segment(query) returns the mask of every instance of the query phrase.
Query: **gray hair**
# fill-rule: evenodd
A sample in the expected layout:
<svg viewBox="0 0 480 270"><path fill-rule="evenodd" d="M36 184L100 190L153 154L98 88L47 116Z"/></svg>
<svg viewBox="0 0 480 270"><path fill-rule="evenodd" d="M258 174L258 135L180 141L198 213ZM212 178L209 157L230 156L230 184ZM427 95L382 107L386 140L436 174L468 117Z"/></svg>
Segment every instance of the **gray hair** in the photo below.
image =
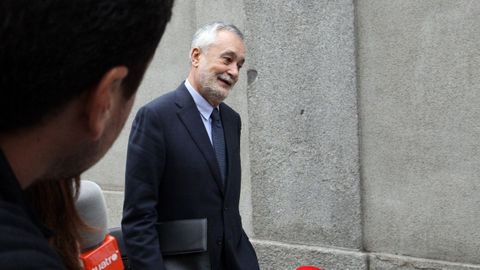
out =
<svg viewBox="0 0 480 270"><path fill-rule="evenodd" d="M243 33L233 24L221 21L216 21L208 24L204 26L197 30L193 37L191 45L191 49L199 48L203 51L207 51L209 46L210 46L216 41L217 33L221 31L227 31L231 32L235 34L243 41L244 37Z"/></svg>

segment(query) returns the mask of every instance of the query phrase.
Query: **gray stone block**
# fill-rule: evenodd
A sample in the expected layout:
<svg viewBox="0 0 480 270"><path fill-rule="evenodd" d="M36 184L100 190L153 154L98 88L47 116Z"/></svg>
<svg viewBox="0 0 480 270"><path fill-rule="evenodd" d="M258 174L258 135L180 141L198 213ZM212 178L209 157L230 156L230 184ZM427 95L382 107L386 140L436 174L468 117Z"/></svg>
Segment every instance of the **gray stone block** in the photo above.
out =
<svg viewBox="0 0 480 270"><path fill-rule="evenodd" d="M473 265L467 264L453 263L438 261L428 260L416 258L400 256L396 256L384 254L369 254L369 270L417 270L421 269L426 270L476 270L480 269L480 265Z"/></svg>
<svg viewBox="0 0 480 270"><path fill-rule="evenodd" d="M109 191L103 191L106 200L107 208L107 213L108 217L107 222L109 228L115 227L119 227L121 224L124 195L123 192Z"/></svg>
<svg viewBox="0 0 480 270"><path fill-rule="evenodd" d="M251 240L256 250L259 260L261 270L294 270L298 267L304 265L310 265L319 267L323 270L367 270L367 256L359 252L349 251L337 249L333 249L295 245L289 245L276 242L270 242Z"/></svg>
<svg viewBox="0 0 480 270"><path fill-rule="evenodd" d="M361 248L360 187L359 183L357 114L356 97L353 1L302 1L286 0L274 2L246 0L244 4L246 15L246 32L248 41L250 74L258 74L255 81L252 77L248 92L250 157L252 184L253 222L256 238L295 243L315 244L353 248Z"/></svg>
<svg viewBox="0 0 480 270"><path fill-rule="evenodd" d="M456 1L408 1L360 0L357 5L359 46L359 72L362 150L361 154L363 178L365 213L365 250L456 262L480 263L480 200L478 195L480 170L480 130L478 125L480 117L480 26L480 2L468 0Z"/></svg>

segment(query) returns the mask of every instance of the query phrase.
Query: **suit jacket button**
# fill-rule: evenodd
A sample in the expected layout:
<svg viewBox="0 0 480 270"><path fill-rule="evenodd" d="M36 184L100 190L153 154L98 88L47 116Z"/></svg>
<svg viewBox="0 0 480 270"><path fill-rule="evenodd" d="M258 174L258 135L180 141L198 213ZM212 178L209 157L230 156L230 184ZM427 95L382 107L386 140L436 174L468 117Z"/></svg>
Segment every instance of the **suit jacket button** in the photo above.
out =
<svg viewBox="0 0 480 270"><path fill-rule="evenodd" d="M221 240L217 240L217 245L221 246L222 245L222 241Z"/></svg>
<svg viewBox="0 0 480 270"><path fill-rule="evenodd" d="M224 211L228 211L228 207L224 207Z"/></svg>

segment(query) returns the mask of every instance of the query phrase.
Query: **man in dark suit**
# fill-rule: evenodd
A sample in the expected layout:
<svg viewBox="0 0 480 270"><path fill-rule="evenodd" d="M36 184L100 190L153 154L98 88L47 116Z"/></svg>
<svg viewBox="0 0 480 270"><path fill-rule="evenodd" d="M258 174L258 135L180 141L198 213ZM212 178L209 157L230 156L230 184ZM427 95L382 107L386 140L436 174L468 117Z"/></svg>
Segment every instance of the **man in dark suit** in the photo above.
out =
<svg viewBox="0 0 480 270"><path fill-rule="evenodd" d="M133 269L164 269L163 261L157 233L155 227L155 222L201 218L207 218L208 226L208 250L212 269L239 269L252 270L259 269L257 258L254 250L242 227L239 211L239 204L241 173L240 162L240 140L241 122L239 114L222 102L239 78L239 71L245 60L245 48L242 33L233 25L220 22L216 22L207 25L197 31L193 38L191 52L191 68L188 78L175 90L154 100L140 109L133 124L129 140L126 173L125 195L122 228L126 244L127 253Z"/></svg>

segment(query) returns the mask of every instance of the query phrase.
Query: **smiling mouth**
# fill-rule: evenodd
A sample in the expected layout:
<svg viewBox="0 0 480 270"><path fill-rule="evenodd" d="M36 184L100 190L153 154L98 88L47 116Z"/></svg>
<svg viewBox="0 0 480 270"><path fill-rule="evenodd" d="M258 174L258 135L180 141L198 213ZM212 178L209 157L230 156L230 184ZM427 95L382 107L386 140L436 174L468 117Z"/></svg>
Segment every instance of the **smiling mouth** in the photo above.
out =
<svg viewBox="0 0 480 270"><path fill-rule="evenodd" d="M232 84L232 83L228 81L221 78L219 78L220 81L229 86L233 85Z"/></svg>
<svg viewBox="0 0 480 270"><path fill-rule="evenodd" d="M233 79L232 79L226 75L220 75L219 77L218 75L218 80L219 80L225 84L230 87L232 87L234 83Z"/></svg>

